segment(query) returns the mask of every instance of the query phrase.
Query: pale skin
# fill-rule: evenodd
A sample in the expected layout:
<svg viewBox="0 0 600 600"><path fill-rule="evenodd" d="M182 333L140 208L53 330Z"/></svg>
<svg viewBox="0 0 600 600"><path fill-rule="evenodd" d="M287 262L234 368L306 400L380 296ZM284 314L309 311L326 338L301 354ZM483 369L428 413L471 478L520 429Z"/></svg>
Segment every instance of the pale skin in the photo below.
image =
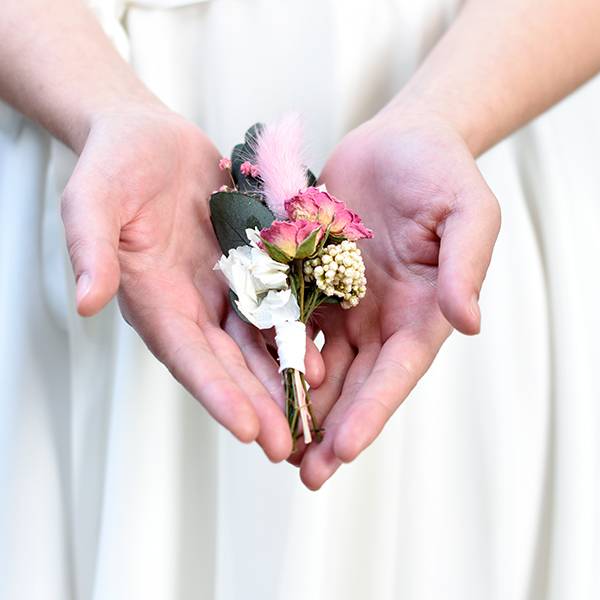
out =
<svg viewBox="0 0 600 600"><path fill-rule="evenodd" d="M592 0L471 0L440 42L398 96L375 117L352 132L336 147L321 176L330 190L350 203L377 233L377 239L363 243L369 290L364 302L351 312L339 312L337 322L329 314L322 324L328 341L323 350L327 374L325 382L312 397L327 433L323 443L291 458L301 465L301 478L310 489L317 489L345 462L351 462L369 445L428 368L452 327L468 335L480 331L478 299L500 225L499 205L477 169L474 158L586 81L600 69L600 2Z"/></svg>
<svg viewBox="0 0 600 600"><path fill-rule="evenodd" d="M72 148L80 157L62 197L62 213L69 252L77 284L77 309L82 316L96 315L117 292L123 317L137 330L150 349L215 418L243 442L257 441L271 460L280 461L289 456L292 446L287 422L282 412L283 392L276 364L259 332L239 321L228 303L225 281L211 270L220 255L210 222L207 201L209 194L228 181L217 167L220 153L200 129L165 107L140 81L115 50L88 9L78 0L53 0L51 11L43 0L5 0L0 21L0 95ZM324 376L322 359L311 340L308 344L308 378L317 386Z"/></svg>
<svg viewBox="0 0 600 600"><path fill-rule="evenodd" d="M312 400L327 429L325 441L291 458L301 465L301 477L307 486L317 490L343 462L351 461L370 444L426 370L453 327L469 335L480 329L478 299L500 223L498 204L476 167L473 158L587 80L600 68L600 4L595 0L471 0L416 74L394 100L377 115L350 134L336 147L321 176L331 191L349 203L376 232L376 239L363 243L370 290L359 307L349 312L333 309L322 323L327 339L322 360L311 342L308 346L309 378L316 389ZM228 306L223 282L210 271L219 253L211 231L205 198L224 181L216 167L218 151L202 131L172 112L150 93L115 51L92 16L78 0L55 0L50 11L42 0L4 0L0 22L0 96L66 143L81 157L62 200L66 235L77 283L78 312L93 316L118 292L121 311L160 360L218 421L243 441L258 441L272 461L287 458L292 444L278 403L282 402L277 368L260 334L240 322Z"/></svg>

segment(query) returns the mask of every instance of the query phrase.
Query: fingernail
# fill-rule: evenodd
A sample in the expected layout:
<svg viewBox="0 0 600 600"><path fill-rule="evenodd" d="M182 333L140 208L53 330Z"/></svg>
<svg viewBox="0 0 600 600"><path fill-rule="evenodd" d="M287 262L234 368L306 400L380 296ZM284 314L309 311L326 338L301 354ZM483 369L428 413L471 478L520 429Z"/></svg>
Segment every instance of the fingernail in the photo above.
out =
<svg viewBox="0 0 600 600"><path fill-rule="evenodd" d="M77 281L76 296L78 305L90 291L92 281L90 276L87 272L83 272L78 278Z"/></svg>

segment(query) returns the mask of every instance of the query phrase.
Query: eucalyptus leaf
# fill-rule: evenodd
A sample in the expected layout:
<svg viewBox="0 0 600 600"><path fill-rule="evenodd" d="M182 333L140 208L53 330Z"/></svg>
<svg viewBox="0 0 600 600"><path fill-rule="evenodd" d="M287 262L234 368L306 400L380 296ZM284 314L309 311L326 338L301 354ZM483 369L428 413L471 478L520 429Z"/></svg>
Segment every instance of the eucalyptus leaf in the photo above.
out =
<svg viewBox="0 0 600 600"><path fill-rule="evenodd" d="M233 148L231 156L232 166L232 175L235 182L237 187L239 187L242 179L245 179L240 170L242 164L248 159L247 155L248 149L245 144L238 144Z"/></svg>
<svg viewBox="0 0 600 600"><path fill-rule="evenodd" d="M248 228L256 228L260 229L269 227L275 218L272 212L263 204L253 197L237 192L217 192L211 196L209 203L212 223L219 244L224 254L228 253L230 249L249 244L245 231Z"/></svg>
<svg viewBox="0 0 600 600"><path fill-rule="evenodd" d="M258 136L264 128L264 123L257 122L248 129L245 134L245 144L252 147L256 143Z"/></svg>
<svg viewBox="0 0 600 600"><path fill-rule="evenodd" d="M313 172L309 169L308 168L306 173L307 179L307 187L315 187L317 183L317 179Z"/></svg>
<svg viewBox="0 0 600 600"><path fill-rule="evenodd" d="M265 126L261 123L255 123L246 131L244 143L239 144L234 147L231 157L232 163L232 175L237 187L241 192L248 193L258 196L262 196L262 181L258 178L247 176L241 173L241 165L247 161L252 164L256 164L255 147L257 138L260 132Z"/></svg>
<svg viewBox="0 0 600 600"><path fill-rule="evenodd" d="M262 180L259 178L253 178L249 176L244 176L242 174L239 180L238 187L239 191L250 194L255 195L259 200L262 199Z"/></svg>

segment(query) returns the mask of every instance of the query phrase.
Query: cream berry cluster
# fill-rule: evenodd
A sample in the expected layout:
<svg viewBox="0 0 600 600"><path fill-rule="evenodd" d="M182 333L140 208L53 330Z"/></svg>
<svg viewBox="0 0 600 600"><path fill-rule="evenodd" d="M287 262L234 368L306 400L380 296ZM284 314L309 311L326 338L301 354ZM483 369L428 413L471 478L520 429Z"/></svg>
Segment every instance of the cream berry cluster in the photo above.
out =
<svg viewBox="0 0 600 600"><path fill-rule="evenodd" d="M365 268L361 253L355 242L345 240L338 244L330 244L324 247L315 258L306 261L304 267L304 275L306 281L314 280L319 289L327 296L337 296L342 298L341 307L347 309L356 306L366 293L366 285Z"/></svg>

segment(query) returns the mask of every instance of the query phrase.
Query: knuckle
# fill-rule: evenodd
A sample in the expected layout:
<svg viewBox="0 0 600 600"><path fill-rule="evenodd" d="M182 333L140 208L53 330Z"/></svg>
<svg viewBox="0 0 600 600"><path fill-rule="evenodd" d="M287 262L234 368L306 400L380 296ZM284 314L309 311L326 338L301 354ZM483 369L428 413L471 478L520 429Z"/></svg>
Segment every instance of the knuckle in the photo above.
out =
<svg viewBox="0 0 600 600"><path fill-rule="evenodd" d="M74 207L76 204L76 198L77 194L73 188L68 186L62 191L60 202L61 216L65 224L71 220L73 213Z"/></svg>
<svg viewBox="0 0 600 600"><path fill-rule="evenodd" d="M67 250L73 264L75 265L79 263L82 259L85 253L86 244L85 240L81 237L67 234Z"/></svg>

